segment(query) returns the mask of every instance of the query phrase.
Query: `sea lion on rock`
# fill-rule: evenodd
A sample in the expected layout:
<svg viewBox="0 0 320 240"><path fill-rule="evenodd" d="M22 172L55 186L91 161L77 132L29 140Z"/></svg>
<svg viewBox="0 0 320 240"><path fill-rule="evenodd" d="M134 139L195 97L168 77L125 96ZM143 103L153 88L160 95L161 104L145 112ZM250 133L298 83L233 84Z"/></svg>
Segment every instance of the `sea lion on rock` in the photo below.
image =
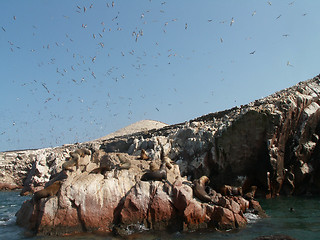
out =
<svg viewBox="0 0 320 240"><path fill-rule="evenodd" d="M205 190L205 185L208 181L209 183L209 178L207 176L203 176L199 179L197 179L193 181L193 193L195 197L196 197L200 200L204 202L212 202L212 198L209 196Z"/></svg>
<svg viewBox="0 0 320 240"><path fill-rule="evenodd" d="M62 181L56 181L49 186L45 188L34 193L34 201L37 202L42 198L45 198L53 196L57 194L60 189L61 185L62 185Z"/></svg>
<svg viewBox="0 0 320 240"><path fill-rule="evenodd" d="M236 187L228 185L223 185L220 190L220 193L224 196L235 196L240 195L241 197L243 193L242 192L242 187Z"/></svg>
<svg viewBox="0 0 320 240"><path fill-rule="evenodd" d="M295 176L292 170L293 169L284 169L284 178L282 188L282 192L286 195L292 195L295 189L295 183L294 185Z"/></svg>
<svg viewBox="0 0 320 240"><path fill-rule="evenodd" d="M119 169L129 169L131 167L131 163L130 160L123 155L118 153L117 155L120 161L120 164L118 165L119 167Z"/></svg>
<svg viewBox="0 0 320 240"><path fill-rule="evenodd" d="M147 154L145 150L143 149L141 150L140 159L143 160L149 160L150 158Z"/></svg>
<svg viewBox="0 0 320 240"><path fill-rule="evenodd" d="M163 157L162 162L166 162L168 169L169 169L173 168L172 161L169 157Z"/></svg>
<svg viewBox="0 0 320 240"><path fill-rule="evenodd" d="M80 156L81 157L85 157L85 155L91 155L91 151L87 149L83 148L82 149L78 149L73 152L71 152L69 153L70 157L69 160L64 163L63 164L62 166L63 170L72 170L73 165L74 166L78 167L79 165Z"/></svg>
<svg viewBox="0 0 320 240"><path fill-rule="evenodd" d="M152 172L148 172L142 175L141 180L144 181L154 180L155 181L167 180L167 172L166 168L171 169L172 165L166 161L162 161L162 163L159 170L154 171Z"/></svg>
<svg viewBox="0 0 320 240"><path fill-rule="evenodd" d="M152 173L153 172L159 169L157 164L156 163L152 161L152 162L149 163L149 169Z"/></svg>
<svg viewBox="0 0 320 240"><path fill-rule="evenodd" d="M106 172L111 170L111 167L109 166L105 166L103 167L99 167L94 169L89 173L92 174L90 173L96 174L100 173L100 174L104 175Z"/></svg>

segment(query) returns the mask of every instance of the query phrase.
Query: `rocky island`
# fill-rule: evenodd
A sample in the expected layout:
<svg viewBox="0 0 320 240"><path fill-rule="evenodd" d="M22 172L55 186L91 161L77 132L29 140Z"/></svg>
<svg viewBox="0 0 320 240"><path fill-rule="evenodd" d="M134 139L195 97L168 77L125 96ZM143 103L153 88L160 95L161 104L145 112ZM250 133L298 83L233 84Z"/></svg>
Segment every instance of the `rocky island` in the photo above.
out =
<svg viewBox="0 0 320 240"><path fill-rule="evenodd" d="M264 214L258 202L254 200L255 196L269 198L281 195L318 194L320 189L319 143L320 129L320 76L313 78L246 105L219 112L208 114L181 124L151 128L146 127L138 132L116 135L88 142L43 149L6 152L0 153L1 164L0 171L3 186L22 187L21 195L32 193L34 198L25 202L17 214L17 223L36 234L45 235L63 235L87 232L94 233L108 233L113 232L121 235L143 230L160 230L185 231L208 228L226 230L244 227L247 222L245 213Z"/></svg>

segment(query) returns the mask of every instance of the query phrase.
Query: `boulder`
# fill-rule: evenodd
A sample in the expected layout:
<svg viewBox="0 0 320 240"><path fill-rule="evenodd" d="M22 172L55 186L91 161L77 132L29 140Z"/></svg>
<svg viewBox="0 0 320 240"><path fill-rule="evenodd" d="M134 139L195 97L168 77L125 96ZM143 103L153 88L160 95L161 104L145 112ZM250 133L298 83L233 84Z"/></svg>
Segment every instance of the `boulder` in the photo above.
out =
<svg viewBox="0 0 320 240"><path fill-rule="evenodd" d="M144 160L131 159L133 167L125 170L113 169L104 173L90 173L79 169L72 172L67 172L67 178L59 181L64 181L56 195L38 200L33 199L26 201L16 215L18 224L40 235L65 235L81 233L106 233L115 232L122 235L132 233L132 229L186 231L209 228L225 230L243 227L247 224L241 210L247 211L249 206L244 204L240 206L232 197L221 197L221 202L228 203L221 206L204 203L193 197L191 182L183 181L180 175L174 177L178 179L172 183L168 181L139 181L147 165ZM242 202L246 201L239 196L237 201ZM168 175L174 174L173 169L168 171ZM142 169L136 167L143 165Z"/></svg>

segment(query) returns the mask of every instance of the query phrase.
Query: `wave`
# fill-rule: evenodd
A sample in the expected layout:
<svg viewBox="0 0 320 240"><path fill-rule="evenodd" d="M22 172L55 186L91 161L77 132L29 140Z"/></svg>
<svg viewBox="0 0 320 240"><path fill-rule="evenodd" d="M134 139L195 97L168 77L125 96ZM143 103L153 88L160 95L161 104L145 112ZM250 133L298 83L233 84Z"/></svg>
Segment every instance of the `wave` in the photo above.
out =
<svg viewBox="0 0 320 240"><path fill-rule="evenodd" d="M258 222L256 221L260 219L260 218L257 214L251 213L247 212L249 213L244 213L244 215L248 223L253 223Z"/></svg>
<svg viewBox="0 0 320 240"><path fill-rule="evenodd" d="M8 217L1 217L0 220L0 226L7 226L13 224L15 224L16 220L16 217L15 216L12 216Z"/></svg>

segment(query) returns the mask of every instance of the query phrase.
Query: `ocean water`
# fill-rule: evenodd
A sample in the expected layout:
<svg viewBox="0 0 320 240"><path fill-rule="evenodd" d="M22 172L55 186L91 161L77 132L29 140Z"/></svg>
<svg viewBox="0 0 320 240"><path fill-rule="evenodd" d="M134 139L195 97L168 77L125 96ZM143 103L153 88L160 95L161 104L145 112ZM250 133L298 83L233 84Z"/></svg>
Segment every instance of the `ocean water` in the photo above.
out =
<svg viewBox="0 0 320 240"><path fill-rule="evenodd" d="M239 230L227 232L206 231L187 233L182 233L178 232L174 233L156 232L145 232L132 235L129 239L141 239L145 240L162 239L188 239L207 240L211 239L226 240L251 240L258 236L274 234L285 234L300 240L311 240L320 239L320 196L315 197L282 197L275 199L258 199L261 205L268 215L268 218L260 219L251 218L246 228ZM24 235L24 229L19 227L15 223L15 213L19 210L21 205L26 199L30 199L30 197L21 197L17 191L5 192L0 192L0 239L7 239L11 240L24 239L36 240L45 239L59 240L74 239L82 239L87 240L91 239L98 240L102 239L109 240L118 238L111 236L106 236L84 235L72 237L28 237ZM289 210L293 207L293 211Z"/></svg>

